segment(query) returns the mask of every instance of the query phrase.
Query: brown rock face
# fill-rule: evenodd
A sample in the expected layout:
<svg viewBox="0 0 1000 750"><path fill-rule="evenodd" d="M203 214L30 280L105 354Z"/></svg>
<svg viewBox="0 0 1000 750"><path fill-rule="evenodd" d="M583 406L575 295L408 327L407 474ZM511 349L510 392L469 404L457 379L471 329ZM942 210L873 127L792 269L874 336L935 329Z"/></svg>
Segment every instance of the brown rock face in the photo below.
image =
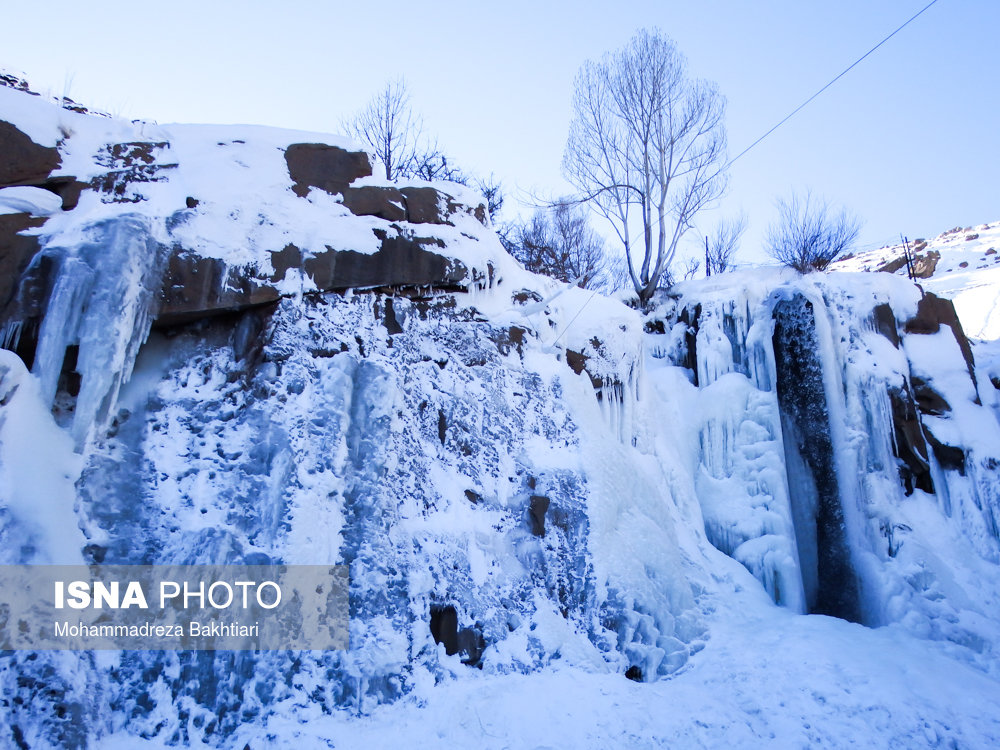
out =
<svg viewBox="0 0 1000 750"><path fill-rule="evenodd" d="M585 369L588 357L582 353L568 349L566 351L566 362L575 374L580 375Z"/></svg>
<svg viewBox="0 0 1000 750"><path fill-rule="evenodd" d="M531 495L529 503L529 515L531 520L532 534L541 537L545 537L545 517L550 505L550 500L547 496L539 495Z"/></svg>
<svg viewBox="0 0 1000 750"><path fill-rule="evenodd" d="M909 334L932 334L937 332L942 324L950 328L961 350L967 364L970 374L974 381L973 371L974 361L971 346L965 334L951 300L940 298L931 293L926 293L919 302L916 316L907 321L905 325L905 331Z"/></svg>
<svg viewBox="0 0 1000 750"><path fill-rule="evenodd" d="M81 192L87 185L70 176L50 177L51 172L60 166L61 158L57 149L38 145L32 141L30 137L8 122L0 121L0 187L17 186L33 186L45 188L60 196L63 201L62 210L70 210L76 207Z"/></svg>
<svg viewBox="0 0 1000 750"><path fill-rule="evenodd" d="M91 186L87 183L82 182L73 177L68 176L50 178L44 185L45 188L59 195L62 200L62 210L67 211L74 209L78 204L81 195L84 190Z"/></svg>
<svg viewBox="0 0 1000 750"><path fill-rule="evenodd" d="M293 245L271 251L272 273L263 273L255 266L233 266L179 246L170 250L157 299L156 324L163 326L182 324L196 319L273 303L281 297L276 285L296 268L309 277L322 292L387 287L398 289L455 288L467 282L468 268L440 254L444 240L408 235L398 226L376 231L381 248L372 255L334 247L308 257ZM11 184L43 187L61 196L64 210L75 208L82 189L93 188L104 202L132 202L144 200L140 184L166 179L176 165L169 142L140 141L106 144L94 159L105 171L87 185L70 176L51 178L50 173L62 163L57 149L40 146L10 123L0 121L0 188ZM433 188L406 188L409 198L400 189L389 186L349 187L356 179L373 174L368 154L322 144L298 143L285 149L285 158L296 195L305 196L313 187L344 196L344 205L356 215L377 217L390 222L448 223L443 211L469 210ZM18 234L28 228L41 226L45 220L22 214L0 214L0 318L35 325L41 321L56 267L44 259L27 275L26 270L39 249L38 240ZM189 197L185 203L190 211L199 207L199 198ZM412 216L406 204L412 203Z"/></svg>
<svg viewBox="0 0 1000 750"><path fill-rule="evenodd" d="M934 416L940 416L952 410L951 407L943 396L934 389L931 384L923 379L916 376L911 376L911 382L914 392L914 397L921 413Z"/></svg>
<svg viewBox="0 0 1000 750"><path fill-rule="evenodd" d="M275 272L269 276L260 275L254 268L230 267L220 260L201 257L183 250L175 250L169 259L160 293L156 324L162 326L176 325L211 316L276 302L281 296L274 283L285 278L290 269L300 268L313 280L319 291L341 291L353 288L444 286L457 285L465 280L468 271L464 266L432 251L438 241L424 238L383 237L380 250L372 254L329 249L325 252L304 258L299 248L291 244L270 255Z"/></svg>
<svg viewBox="0 0 1000 750"><path fill-rule="evenodd" d="M163 278L156 321L157 325L174 325L193 321L205 317L239 310L276 301L279 297L277 290L265 282L255 277L249 269L228 266L221 260L201 257L179 250L171 255Z"/></svg>
<svg viewBox="0 0 1000 750"><path fill-rule="evenodd" d="M0 214L0 311L5 310L15 294L20 277L39 248L39 243L37 237L18 234L23 230L40 226L45 223L45 218L34 218L24 212L14 214Z"/></svg>
<svg viewBox="0 0 1000 750"><path fill-rule="evenodd" d="M343 192L343 205L354 214L360 216L375 216L390 221L405 221L407 216L406 204L402 192L396 188L371 186L366 186L358 188L346 188Z"/></svg>
<svg viewBox="0 0 1000 750"><path fill-rule="evenodd" d="M962 448L946 444L936 438L936 437L929 429L926 432L927 439L930 444L935 456L942 468L957 471L964 476L966 473L966 461L965 452Z"/></svg>
<svg viewBox="0 0 1000 750"><path fill-rule="evenodd" d="M280 251L275 252L271 251L271 262L274 272L269 280L273 282L279 281L284 279L287 271L292 268L301 268L302 264L302 254L300 249L293 244L289 244Z"/></svg>
<svg viewBox="0 0 1000 750"><path fill-rule="evenodd" d="M323 144L291 144L284 152L289 173L294 183L293 190L298 197L305 197L313 186L332 194L342 194L344 206L357 216L374 216L391 221L405 221L421 224L451 224L450 217L458 211L468 212L486 226L487 214L485 205L470 207L457 202L451 197L432 187L409 187L401 188L374 186L349 187L356 179L372 175L372 166L367 153L353 152Z"/></svg>
<svg viewBox="0 0 1000 750"><path fill-rule="evenodd" d="M106 173L93 179L89 186L101 193L103 202L138 202L145 199L132 186L136 184L162 181L166 176L163 172L177 167L177 163L168 163L159 158L161 153L170 149L169 142L128 142L107 145L97 159L98 163L108 168Z"/></svg>
<svg viewBox="0 0 1000 750"><path fill-rule="evenodd" d="M440 246L436 239L381 236L381 248L374 254L365 254L350 250L340 251L330 249L305 260L303 266L306 273L322 291L338 291L353 288L370 288L384 286L441 286L457 285L466 278L467 270L463 265L434 252L431 248Z"/></svg>
<svg viewBox="0 0 1000 750"><path fill-rule="evenodd" d="M61 158L56 148L45 147L35 143L32 139L10 123L0 120L0 187L14 185L37 185L46 181L51 172L61 165Z"/></svg>
<svg viewBox="0 0 1000 750"><path fill-rule="evenodd" d="M440 206L447 203L447 197L434 188L429 187L417 188L410 187L401 189L401 194L405 197L408 217L409 221L413 223L424 223L441 224L448 223L446 217L442 217Z"/></svg>
<svg viewBox="0 0 1000 750"><path fill-rule="evenodd" d="M291 179L295 184L292 190L300 197L305 197L312 186L332 194L343 193L347 186L356 179L372 175L372 168L368 155L363 152L351 152L341 148L324 144L307 144L302 143L289 145L285 152L285 157Z"/></svg>
<svg viewBox="0 0 1000 750"><path fill-rule="evenodd" d="M909 393L904 389L890 389L889 394L891 403L895 435L894 450L897 457L903 461L904 467L901 471L902 479L908 495L916 488L932 494L934 489L928 461L928 449L915 403Z"/></svg>
<svg viewBox="0 0 1000 750"><path fill-rule="evenodd" d="M891 308L888 304L879 304L873 310L873 317L876 330L891 342L896 349L898 349L900 342L896 325L895 316Z"/></svg>

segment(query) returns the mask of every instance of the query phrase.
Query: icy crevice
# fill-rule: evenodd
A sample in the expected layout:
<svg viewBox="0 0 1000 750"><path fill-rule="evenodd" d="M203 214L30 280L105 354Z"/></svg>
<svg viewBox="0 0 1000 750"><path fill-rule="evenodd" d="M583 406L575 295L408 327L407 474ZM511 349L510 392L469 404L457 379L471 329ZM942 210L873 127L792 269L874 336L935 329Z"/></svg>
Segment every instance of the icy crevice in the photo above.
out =
<svg viewBox="0 0 1000 750"><path fill-rule="evenodd" d="M834 428L821 352L822 342L817 334L813 303L800 294L775 304L774 348L777 367L777 389L786 448L786 464L794 467L789 473L789 490L794 513L800 558L817 561L815 571L803 569L803 579L811 583L815 575L815 586L809 585L807 603L810 612L830 615L857 622L862 620L858 577L852 561L833 434ZM815 537L815 550L809 548Z"/></svg>

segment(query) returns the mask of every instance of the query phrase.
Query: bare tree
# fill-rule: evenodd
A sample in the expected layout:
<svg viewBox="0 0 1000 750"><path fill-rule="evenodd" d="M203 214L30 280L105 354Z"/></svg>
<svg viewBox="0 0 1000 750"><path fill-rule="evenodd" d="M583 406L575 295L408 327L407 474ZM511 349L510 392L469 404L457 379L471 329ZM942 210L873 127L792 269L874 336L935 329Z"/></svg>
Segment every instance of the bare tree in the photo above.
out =
<svg viewBox="0 0 1000 750"><path fill-rule="evenodd" d="M412 172L402 173L398 176L415 177L428 181L443 180L458 183L478 190L485 199L488 213L492 222L496 223L500 211L504 202L503 188L501 182L491 173L487 178L469 175L462 168L455 165L436 145L417 153L413 163L415 167Z"/></svg>
<svg viewBox="0 0 1000 750"><path fill-rule="evenodd" d="M467 185L469 179L462 170L453 163L449 164L447 156L441 152L436 143L417 153L414 160L412 174L407 174L402 176L414 176L424 180L444 180Z"/></svg>
<svg viewBox="0 0 1000 750"><path fill-rule="evenodd" d="M430 150L420 146L423 128L422 120L413 113L405 83L401 78L386 84L385 88L375 95L355 117L342 123L346 132L370 148L384 165L386 179L414 175L424 155Z"/></svg>
<svg viewBox="0 0 1000 750"><path fill-rule="evenodd" d="M724 273L733 266L733 258L739 247L739 242L747 227L747 219L745 214L741 214L735 218L721 221L716 225L714 233L706 239L706 276Z"/></svg>
<svg viewBox="0 0 1000 750"><path fill-rule="evenodd" d="M835 213L831 210L827 201L815 198L808 192L803 196L794 193L789 199L777 200L778 220L769 227L766 237L766 246L770 255L783 264L803 273L814 270L822 270L837 257L851 248L856 241L862 226L861 220L843 209Z"/></svg>
<svg viewBox="0 0 1000 750"><path fill-rule="evenodd" d="M682 279L686 281L694 278L698 273L702 263L698 260L693 258L687 258L685 261L681 269L682 273Z"/></svg>
<svg viewBox="0 0 1000 750"><path fill-rule="evenodd" d="M612 280L612 267L607 258L604 239L590 227L585 209L574 203L558 203L550 208L538 209L527 223L508 233L508 251L529 270L551 276L567 283L576 282L580 287L594 289L608 289Z"/></svg>
<svg viewBox="0 0 1000 750"><path fill-rule="evenodd" d="M649 301L697 212L721 195L726 185L722 172L725 155L724 100L713 84L687 77L686 62L671 40L655 30L638 32L623 49L584 64L576 77L573 100L574 116L563 160L564 175L611 224L624 246L629 276L642 305ZM641 229L641 243L635 249L633 231ZM642 260L636 265L633 252Z"/></svg>
<svg viewBox="0 0 1000 750"><path fill-rule="evenodd" d="M434 141L424 137L422 120L411 108L409 93L402 78L390 82L353 118L342 123L346 133L365 144L384 165L386 179L417 178L430 181L441 180L453 182L477 189L483 194L491 220L495 221L504 201L502 185L492 174L486 178L470 175L450 161Z"/></svg>
<svg viewBox="0 0 1000 750"><path fill-rule="evenodd" d="M667 289L671 287L679 281L687 281L693 279L697 275L701 268L701 261L696 258L689 257L680 262L676 262L669 268L665 270L660 280L660 289Z"/></svg>

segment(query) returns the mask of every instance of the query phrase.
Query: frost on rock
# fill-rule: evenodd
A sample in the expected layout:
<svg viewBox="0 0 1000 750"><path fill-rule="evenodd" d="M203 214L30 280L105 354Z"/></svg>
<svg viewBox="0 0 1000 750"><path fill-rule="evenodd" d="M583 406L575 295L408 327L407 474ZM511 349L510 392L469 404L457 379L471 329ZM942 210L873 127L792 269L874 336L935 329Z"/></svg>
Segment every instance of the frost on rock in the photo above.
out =
<svg viewBox="0 0 1000 750"><path fill-rule="evenodd" d="M273 312L248 311L237 325L223 320L150 336L114 409L112 428L89 452L78 484L79 512L91 561L107 563L343 563L350 566L351 649L327 654L124 654L112 689L138 729L184 743L234 731L245 717L307 694L327 707L363 712L470 667L497 674L535 671L555 661L652 680L683 667L703 633L661 467L611 430L590 376L575 373L528 328L514 335L448 296L422 300L364 294L281 301ZM625 382L637 363L626 359L615 379ZM179 713L163 725L164 700Z"/></svg>

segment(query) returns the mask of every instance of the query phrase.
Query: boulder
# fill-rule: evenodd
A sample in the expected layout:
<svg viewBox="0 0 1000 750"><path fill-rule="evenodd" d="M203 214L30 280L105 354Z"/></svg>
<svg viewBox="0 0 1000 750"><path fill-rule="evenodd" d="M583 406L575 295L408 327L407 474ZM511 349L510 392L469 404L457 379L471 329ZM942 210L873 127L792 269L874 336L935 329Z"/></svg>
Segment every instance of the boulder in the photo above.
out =
<svg viewBox="0 0 1000 750"><path fill-rule="evenodd" d="M965 334L951 300L938 297L931 293L925 293L918 304L917 314L905 323L905 331L909 334L932 334L938 332L942 324L950 328L961 350L974 383L974 360L971 346Z"/></svg>
<svg viewBox="0 0 1000 750"><path fill-rule="evenodd" d="M407 216L403 194L399 189L388 187L366 186L358 188L345 188L343 192L343 205L354 214L360 216L374 216L390 221L401 221L406 220Z"/></svg>
<svg viewBox="0 0 1000 750"><path fill-rule="evenodd" d="M913 274L915 278L925 279L933 276L940 258L940 252L931 250L924 255L915 255L913 259Z"/></svg>
<svg viewBox="0 0 1000 750"><path fill-rule="evenodd" d="M285 151L285 157L290 177L294 183L293 190L298 197L305 197L313 186L332 194L342 194L349 184L356 179L372 175L372 166L368 154L364 152L352 152L335 146L313 143L299 143L289 145Z"/></svg>
<svg viewBox="0 0 1000 750"><path fill-rule="evenodd" d="M895 273L907 265L907 258L903 255L888 261L876 269L876 272Z"/></svg>
<svg viewBox="0 0 1000 750"><path fill-rule="evenodd" d="M53 170L60 166L61 158L56 148L41 146L11 123L0 120L0 186L23 185L37 185L46 181Z"/></svg>

